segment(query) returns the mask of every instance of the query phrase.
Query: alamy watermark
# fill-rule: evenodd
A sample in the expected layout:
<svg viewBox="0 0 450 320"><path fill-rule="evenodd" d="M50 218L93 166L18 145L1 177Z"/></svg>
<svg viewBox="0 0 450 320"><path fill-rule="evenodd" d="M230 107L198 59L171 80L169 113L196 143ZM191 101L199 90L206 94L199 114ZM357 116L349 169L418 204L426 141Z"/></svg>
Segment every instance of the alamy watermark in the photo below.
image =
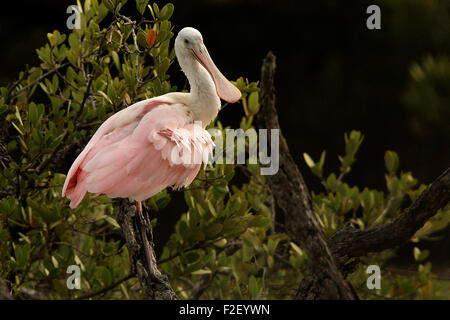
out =
<svg viewBox="0 0 450 320"><path fill-rule="evenodd" d="M195 121L192 128L181 128L174 131L170 130L163 130L159 131L167 139L158 139L157 144L160 151L170 140L177 145L172 148L169 155L164 155L172 164L197 165L204 163L215 164L260 164L260 175L275 175L279 169L279 138L280 134L279 129L259 129L258 131L252 128L246 130L240 129L225 129L224 134L220 129L212 128L204 131L200 121ZM199 139L206 145L211 138L214 142L213 154L209 148L197 148L197 145L190 140ZM270 141L270 153L269 150L269 139Z"/></svg>
<svg viewBox="0 0 450 320"><path fill-rule="evenodd" d="M227 164L246 164L246 139L248 139L248 164L258 164L258 158L261 165L260 171L261 175L275 175L279 169L279 129L259 129L257 133L256 129L251 128L244 131L243 129L226 129L224 138L221 131L217 129L208 129L208 131L214 139L215 146L213 156L211 162L220 164L225 162ZM270 131L270 155L268 149L269 139L268 139ZM236 158L235 155L234 142L236 139Z"/></svg>
<svg viewBox="0 0 450 320"><path fill-rule="evenodd" d="M66 12L68 14L72 14L67 18L66 23L67 28L71 30L76 29L80 29L81 27L81 20L80 22L81 11L80 7L77 5L71 5L67 7Z"/></svg>
<svg viewBox="0 0 450 320"><path fill-rule="evenodd" d="M381 274L380 267L377 265L371 265L367 267L366 272L367 274L371 274L368 278L366 282L367 288L371 290L376 289L381 289Z"/></svg>
<svg viewBox="0 0 450 320"><path fill-rule="evenodd" d="M378 30L381 29L381 10L379 6L377 5L371 5L367 7L366 13L371 15L367 18L366 23L366 25L369 30L374 30L374 29Z"/></svg>
<svg viewBox="0 0 450 320"><path fill-rule="evenodd" d="M71 265L67 268L66 272L70 274L71 274L67 279L66 284L68 289L72 290L75 289L81 289L81 271L79 266L77 265Z"/></svg>

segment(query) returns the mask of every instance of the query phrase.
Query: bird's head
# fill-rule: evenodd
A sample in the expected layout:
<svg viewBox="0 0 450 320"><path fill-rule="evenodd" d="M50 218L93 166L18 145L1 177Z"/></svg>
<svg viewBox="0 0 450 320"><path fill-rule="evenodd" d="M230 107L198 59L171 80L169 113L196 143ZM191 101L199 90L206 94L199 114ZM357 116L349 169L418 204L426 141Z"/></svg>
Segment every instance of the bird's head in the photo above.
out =
<svg viewBox="0 0 450 320"><path fill-rule="evenodd" d="M180 63L186 66L198 63L206 69L214 82L218 96L224 100L231 103L237 102L241 96L241 91L225 78L215 65L210 56L203 42L203 37L199 31L191 27L186 27L179 32L175 42L175 51Z"/></svg>

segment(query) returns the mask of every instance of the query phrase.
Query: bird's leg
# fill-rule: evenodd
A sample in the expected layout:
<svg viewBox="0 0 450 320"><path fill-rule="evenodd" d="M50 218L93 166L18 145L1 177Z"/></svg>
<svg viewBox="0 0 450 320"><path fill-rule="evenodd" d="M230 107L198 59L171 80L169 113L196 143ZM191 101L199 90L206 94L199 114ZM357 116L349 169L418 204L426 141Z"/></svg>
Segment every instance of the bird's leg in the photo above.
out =
<svg viewBox="0 0 450 320"><path fill-rule="evenodd" d="M142 202L137 200L136 205L139 222L141 235L144 249L148 266L150 274L150 275L154 275L155 273L155 269L151 254L149 243L147 237L147 232L146 228L149 228L148 220L144 218L142 210Z"/></svg>

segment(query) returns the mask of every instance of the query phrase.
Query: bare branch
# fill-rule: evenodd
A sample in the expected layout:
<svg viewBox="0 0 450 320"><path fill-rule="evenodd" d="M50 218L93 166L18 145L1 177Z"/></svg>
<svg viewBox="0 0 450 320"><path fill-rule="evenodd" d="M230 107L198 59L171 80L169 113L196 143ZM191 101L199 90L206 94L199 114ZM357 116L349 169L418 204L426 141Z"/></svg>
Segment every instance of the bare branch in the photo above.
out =
<svg viewBox="0 0 450 320"><path fill-rule="evenodd" d="M443 173L430 185L422 193L417 200L398 217L393 221L382 226L363 230L354 228L349 224L345 227L337 231L329 240L329 245L333 254L338 261L340 266L346 263L350 258L362 256L370 252L378 252L386 249L393 248L407 241L433 216L441 209L445 207L450 201L450 168Z"/></svg>
<svg viewBox="0 0 450 320"><path fill-rule="evenodd" d="M278 173L267 177L273 195L278 205L284 213L287 226L287 232L294 242L304 249L312 263L312 274L322 286L316 287L313 295L296 296L299 298L342 299L351 299L356 297L345 282L335 263L317 219L309 192L299 171L291 155L283 135L280 132L279 169ZM275 91L273 83L276 64L274 56L270 51L265 59L262 67L260 101L261 108L256 118L258 127L262 128L279 129L278 115L275 106Z"/></svg>
<svg viewBox="0 0 450 320"><path fill-rule="evenodd" d="M55 67L42 75L30 83L23 87L12 93L11 96L10 100L12 101L15 98L22 92L29 89L31 87L38 83L45 78L53 73L66 66L70 64L66 62L67 63L59 64L61 65L56 65Z"/></svg>
<svg viewBox="0 0 450 320"><path fill-rule="evenodd" d="M157 268L156 260L153 245L152 238L150 235L150 258L152 259L154 268L150 269L146 262L146 255L140 231L140 224L135 204L127 199L117 199L116 203L119 209L117 222L121 225L128 250L130 258L131 265L133 269L132 272L137 274L139 280L145 295L147 299L156 300L173 300L177 299L176 295L169 283L167 277L160 272ZM151 225L149 225L149 234L151 234Z"/></svg>
<svg viewBox="0 0 450 320"><path fill-rule="evenodd" d="M192 289L190 296L189 295L189 300L198 300L205 291L210 285L212 281L214 275L212 274L206 274L201 276L200 280L196 283Z"/></svg>
<svg viewBox="0 0 450 320"><path fill-rule="evenodd" d="M83 300L87 299L106 293L122 283L134 277L135 275L131 273L126 276L122 278L110 285L102 289L95 292L84 295L76 298L75 300Z"/></svg>

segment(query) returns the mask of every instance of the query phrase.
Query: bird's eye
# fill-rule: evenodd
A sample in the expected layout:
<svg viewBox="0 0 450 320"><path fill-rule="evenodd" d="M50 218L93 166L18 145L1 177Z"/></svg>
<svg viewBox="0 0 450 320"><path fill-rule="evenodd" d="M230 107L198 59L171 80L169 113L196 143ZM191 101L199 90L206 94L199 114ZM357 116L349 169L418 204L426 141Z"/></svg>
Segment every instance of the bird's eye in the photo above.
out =
<svg viewBox="0 0 450 320"><path fill-rule="evenodd" d="M189 40L188 39L184 39L184 43L187 44L189 44Z"/></svg>

